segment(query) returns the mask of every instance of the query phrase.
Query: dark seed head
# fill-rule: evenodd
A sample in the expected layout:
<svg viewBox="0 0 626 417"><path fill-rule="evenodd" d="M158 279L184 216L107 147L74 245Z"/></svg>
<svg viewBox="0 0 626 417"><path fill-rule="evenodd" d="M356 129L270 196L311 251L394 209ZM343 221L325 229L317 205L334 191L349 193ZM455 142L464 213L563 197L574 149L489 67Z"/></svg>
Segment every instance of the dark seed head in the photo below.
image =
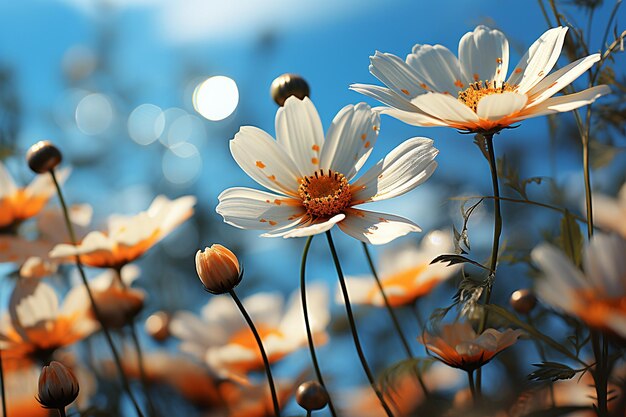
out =
<svg viewBox="0 0 626 417"><path fill-rule="evenodd" d="M329 401L328 393L324 387L316 381L308 381L301 384L298 388L296 394L296 400L299 405L306 410L309 411L319 410L325 407Z"/></svg>
<svg viewBox="0 0 626 417"><path fill-rule="evenodd" d="M521 289L513 292L510 298L510 305L517 313L525 315L531 312L536 305L537 301L536 297L532 291L528 289Z"/></svg>
<svg viewBox="0 0 626 417"><path fill-rule="evenodd" d="M30 147L26 155L26 159L30 169L39 174L48 172L54 169L62 160L62 155L59 149L49 141L39 141Z"/></svg>
<svg viewBox="0 0 626 417"><path fill-rule="evenodd" d="M308 83L299 75L287 73L275 78L270 87L270 92L273 99L279 106L283 106L287 98L291 96L295 96L301 100L310 95L310 91Z"/></svg>

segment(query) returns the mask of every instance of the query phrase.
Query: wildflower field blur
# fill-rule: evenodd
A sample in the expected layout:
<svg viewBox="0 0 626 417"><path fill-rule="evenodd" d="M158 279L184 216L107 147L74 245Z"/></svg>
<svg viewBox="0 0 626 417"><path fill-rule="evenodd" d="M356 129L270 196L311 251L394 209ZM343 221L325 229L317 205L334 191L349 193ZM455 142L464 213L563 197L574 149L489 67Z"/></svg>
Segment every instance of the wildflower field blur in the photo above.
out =
<svg viewBox="0 0 626 417"><path fill-rule="evenodd" d="M476 416L543 417L572 416L626 417L626 80L624 46L626 14L620 0L540 0L518 4L494 0L425 2L238 0L231 4L196 0L30 0L0 3L0 206L0 411L2 416L229 416L254 417L319 416L345 417Z"/></svg>

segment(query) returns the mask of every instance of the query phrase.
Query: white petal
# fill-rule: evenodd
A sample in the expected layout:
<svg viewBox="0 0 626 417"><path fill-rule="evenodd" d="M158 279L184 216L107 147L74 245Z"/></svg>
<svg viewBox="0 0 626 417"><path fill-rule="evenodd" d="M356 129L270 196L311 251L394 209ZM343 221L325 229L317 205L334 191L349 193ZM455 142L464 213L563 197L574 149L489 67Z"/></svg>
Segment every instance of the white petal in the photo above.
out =
<svg viewBox="0 0 626 417"><path fill-rule="evenodd" d="M568 29L567 27L557 27L547 31L536 41L532 45L517 65L507 81L510 85L519 85L517 92L526 93L547 75L552 69L556 63L561 52L564 39Z"/></svg>
<svg viewBox="0 0 626 417"><path fill-rule="evenodd" d="M375 290L379 295L379 291L375 289L373 276L360 276L358 277L346 276L345 281L351 303L356 304L370 304L370 294ZM344 302L343 296L340 289L338 287L335 297L335 301L339 304L343 304ZM381 297L380 296L382 302L382 295Z"/></svg>
<svg viewBox="0 0 626 417"><path fill-rule="evenodd" d="M269 135L260 129L250 126L243 126L230 142L231 153L238 164L250 177L263 186L273 191L288 195L297 195L299 171L292 159L280 145Z"/></svg>
<svg viewBox="0 0 626 417"><path fill-rule="evenodd" d="M586 275L590 278L598 293L607 298L626 296L626 283L625 279L626 275L626 243L623 239L616 235L611 235L596 233L593 237L584 254L584 268Z"/></svg>
<svg viewBox="0 0 626 417"><path fill-rule="evenodd" d="M398 95L410 99L427 91L420 86L420 81L414 71L408 64L398 57L392 54L387 53L383 53L376 51L375 55L370 57L370 65L369 69L372 74Z"/></svg>
<svg viewBox="0 0 626 417"><path fill-rule="evenodd" d="M422 229L410 220L394 215L351 208L346 210L346 219L339 224L340 229L345 233L363 242L377 245L380 244L385 244L397 238L405 235L411 232L418 232Z"/></svg>
<svg viewBox="0 0 626 417"><path fill-rule="evenodd" d="M409 112L420 111L408 101L408 97L401 97L393 91L387 88L373 85L359 84L352 84L349 88L352 90L378 100L387 105L400 110Z"/></svg>
<svg viewBox="0 0 626 417"><path fill-rule="evenodd" d="M220 295L212 297L201 310L201 316L208 326L218 328L223 328L225 334L229 334L237 332L239 328L242 328L246 326L245 322L242 319L241 313L238 308L229 295Z"/></svg>
<svg viewBox="0 0 626 417"><path fill-rule="evenodd" d="M588 104L592 103L598 98L611 92L610 88L606 85L600 85L572 94L549 98L537 106L526 108L519 117L514 118L517 120L522 120L534 117L550 114L570 111Z"/></svg>
<svg viewBox="0 0 626 417"><path fill-rule="evenodd" d="M413 53L408 55L406 60L429 90L441 93L447 92L455 95L462 89L467 88L467 83L465 78L461 71L459 62L449 49L441 45L418 45L413 46Z"/></svg>
<svg viewBox="0 0 626 417"><path fill-rule="evenodd" d="M410 101L421 110L431 116L443 120L455 123L464 124L468 122L479 122L478 116L467 106L460 102L454 97L450 95L437 93L422 94Z"/></svg>
<svg viewBox="0 0 626 417"><path fill-rule="evenodd" d="M416 126L448 126L448 123L439 119L433 117L424 113L415 107L416 110L410 112L388 107L377 107L373 109L381 114L389 115L408 124Z"/></svg>
<svg viewBox="0 0 626 417"><path fill-rule="evenodd" d="M56 189L53 181L50 175L37 175L30 184L26 187L25 191L28 196L38 196L44 198L48 198L56 192ZM71 170L68 168L63 168L55 172L60 185L63 185L69 176Z"/></svg>
<svg viewBox="0 0 626 417"><path fill-rule="evenodd" d="M365 103L360 103L355 106L349 105L343 108L334 119L328 131L326 140L321 150L319 167L323 169L330 169L343 174L349 182L365 162L372 150L377 138L380 124L379 114L375 112Z"/></svg>
<svg viewBox="0 0 626 417"><path fill-rule="evenodd" d="M311 100L307 97L301 100L294 96L290 96L285 102L283 107L279 108L276 114L275 125L277 141L287 152L291 157L301 176L309 175L318 168L319 160L319 150L322 146L324 139L322 124L317 111Z"/></svg>
<svg viewBox="0 0 626 417"><path fill-rule="evenodd" d="M318 282L307 286L306 290L307 304L307 309L309 316L309 322L313 333L324 331L330 320L328 287ZM279 330L287 338L292 340L292 345L297 346L306 342L307 339L302 306L300 291L295 291L291 296L283 317L279 326Z"/></svg>
<svg viewBox="0 0 626 417"><path fill-rule="evenodd" d="M243 300L243 304L248 313L257 327L263 325L275 328L279 325L283 310L284 299L282 295L278 293L263 292L252 295Z"/></svg>
<svg viewBox="0 0 626 417"><path fill-rule="evenodd" d="M93 253L98 251L111 252L116 244L116 242L103 233L98 231L88 233L83 240L77 247L69 244L58 244L49 252L49 257L54 258L62 258L74 256L78 254Z"/></svg>
<svg viewBox="0 0 626 417"><path fill-rule="evenodd" d="M189 346L189 351L196 352L200 355L209 347L220 344L226 341L223 330L216 328L209 329L208 326L192 313L187 311L179 311L174 314L170 323L169 328L173 336L179 339Z"/></svg>
<svg viewBox="0 0 626 417"><path fill-rule="evenodd" d="M242 187L226 189L218 197L219 203L216 209L217 213L223 217L225 222L238 228L258 230L277 230L298 223L305 212L298 200L270 193Z"/></svg>
<svg viewBox="0 0 626 417"><path fill-rule="evenodd" d="M58 314L58 299L53 288L39 280L18 280L9 301L9 311L12 323L16 331L28 341L28 332L29 328L44 327L48 321L55 320Z"/></svg>
<svg viewBox="0 0 626 417"><path fill-rule="evenodd" d="M6 195L12 195L17 191L17 187L12 177L2 162L0 162L0 198Z"/></svg>
<svg viewBox="0 0 626 417"><path fill-rule="evenodd" d="M509 60L509 48L508 41L502 32L480 25L472 32L468 32L460 39L458 52L460 63L465 73L467 78L470 82L481 81L495 81L499 85L504 81L507 73Z"/></svg>
<svg viewBox="0 0 626 417"><path fill-rule="evenodd" d="M434 159L438 153L437 149L433 147L433 140L425 138L411 138L394 149L384 158L362 175L352 186L354 205L369 201L383 200L401 195L413 189L428 179L435 169L437 165Z"/></svg>
<svg viewBox="0 0 626 417"><path fill-rule="evenodd" d="M518 112L522 110L528 101L528 97L523 94L519 94L512 92L504 92L500 94L493 94L483 97L478 103L476 112L481 119L485 119L495 121Z"/></svg>
<svg viewBox="0 0 626 417"><path fill-rule="evenodd" d="M580 59L550 74L538 83L527 93L531 102L530 106L537 105L558 92L575 80L592 66L596 62L600 60L600 54L594 54Z"/></svg>
<svg viewBox="0 0 626 417"><path fill-rule="evenodd" d="M600 194L594 194L592 198L593 216L594 224L611 231L615 231L621 233L626 239L626 222L624 222L624 218L626 218L626 205L621 207L618 200L609 196Z"/></svg>
<svg viewBox="0 0 626 417"><path fill-rule="evenodd" d="M276 237L281 236L285 238L304 237L323 233L331 229L335 224L339 223L345 219L345 214L338 214L329 219L317 219L303 226L298 226L290 230L285 231L281 231L278 233L266 233L260 236L265 237Z"/></svg>
<svg viewBox="0 0 626 417"><path fill-rule="evenodd" d="M187 219L193 214L193 207L196 203L196 197L190 195L171 200L162 195L158 195L153 201L146 213L153 219L159 230L161 235L165 236Z"/></svg>

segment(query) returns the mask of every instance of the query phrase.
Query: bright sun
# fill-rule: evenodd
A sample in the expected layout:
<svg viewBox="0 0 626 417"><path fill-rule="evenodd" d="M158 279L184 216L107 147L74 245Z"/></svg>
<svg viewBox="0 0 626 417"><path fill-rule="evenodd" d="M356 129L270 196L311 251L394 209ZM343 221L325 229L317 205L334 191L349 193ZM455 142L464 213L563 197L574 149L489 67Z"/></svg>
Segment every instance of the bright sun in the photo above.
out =
<svg viewBox="0 0 626 417"><path fill-rule="evenodd" d="M232 114L235 110L238 104L239 96L237 85L234 80L225 76L214 76L205 80L196 87L193 94L193 105L196 111L208 120L215 121L223 120Z"/></svg>

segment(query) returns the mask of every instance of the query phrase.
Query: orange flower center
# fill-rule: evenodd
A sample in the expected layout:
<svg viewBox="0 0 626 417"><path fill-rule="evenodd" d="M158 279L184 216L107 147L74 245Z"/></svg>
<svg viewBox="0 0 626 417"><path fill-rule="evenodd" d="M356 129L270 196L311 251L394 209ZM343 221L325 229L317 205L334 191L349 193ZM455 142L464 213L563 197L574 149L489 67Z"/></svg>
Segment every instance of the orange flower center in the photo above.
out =
<svg viewBox="0 0 626 417"><path fill-rule="evenodd" d="M345 208L349 207L352 200L351 190L347 180L343 174L337 172L333 172L329 169L326 176L322 168L321 169L310 176L307 176L300 180L299 193L303 204L309 214L316 217L331 217L342 212Z"/></svg>
<svg viewBox="0 0 626 417"><path fill-rule="evenodd" d="M580 308L578 313L581 319L586 322L591 326L599 328L606 328L607 321L607 317L615 314L626 315L626 296L619 297L599 299L597 295L587 291L582 291L581 296L585 301Z"/></svg>
<svg viewBox="0 0 626 417"><path fill-rule="evenodd" d="M495 94L501 94L505 92L511 92L516 91L517 85L512 86L505 82L501 83L498 87L495 81L478 81L469 85L470 87L458 93L458 100L476 112L478 103L484 96Z"/></svg>

